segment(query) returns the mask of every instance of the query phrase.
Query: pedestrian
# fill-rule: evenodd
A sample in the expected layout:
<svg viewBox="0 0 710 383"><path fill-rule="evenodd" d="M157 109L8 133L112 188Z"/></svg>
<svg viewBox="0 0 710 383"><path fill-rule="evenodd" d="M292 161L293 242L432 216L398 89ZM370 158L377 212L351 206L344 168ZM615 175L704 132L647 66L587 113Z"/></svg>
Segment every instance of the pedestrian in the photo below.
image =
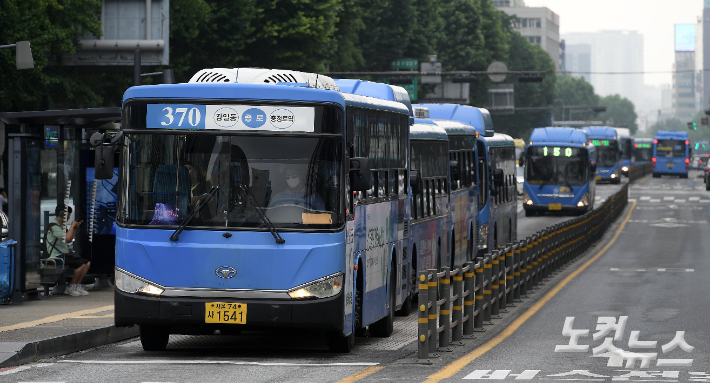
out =
<svg viewBox="0 0 710 383"><path fill-rule="evenodd" d="M78 229L83 221L76 221L72 222L69 229L65 232L65 222L70 218L72 211L71 206L58 205L55 210L55 218L49 226L47 234L47 251L50 255L49 259L61 259L62 255L64 256L64 265L75 270L70 285L65 289L64 294L74 296L88 295L89 294L82 282L90 267L90 262L76 254L68 251L67 244L72 242Z"/></svg>

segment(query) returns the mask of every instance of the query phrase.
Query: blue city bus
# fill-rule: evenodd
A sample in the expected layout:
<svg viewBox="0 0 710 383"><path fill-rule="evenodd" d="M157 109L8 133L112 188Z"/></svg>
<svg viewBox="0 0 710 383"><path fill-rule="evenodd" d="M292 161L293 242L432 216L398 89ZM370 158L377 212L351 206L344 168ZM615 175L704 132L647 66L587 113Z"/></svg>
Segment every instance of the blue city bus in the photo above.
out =
<svg viewBox="0 0 710 383"><path fill-rule="evenodd" d="M445 265L451 265L455 259L460 266L466 260L457 253L452 257L447 244L457 240L448 238L447 234L452 226L450 214L448 162L448 138L445 131L437 126L428 116L425 108L413 108L406 90L398 86L353 79L336 79L335 82L343 93L349 93L403 103L409 110L413 117L410 121L410 176L412 187L410 216L411 220L410 240L411 248L406 254L407 259L403 267L402 275L410 274L407 286L410 290L403 292L403 304L398 314L409 315L411 307L410 302L418 290L415 280L418 271L433 268L439 269ZM414 118L415 109L423 114ZM443 173L439 166L445 166L447 170ZM442 151L445 144L446 150Z"/></svg>
<svg viewBox="0 0 710 383"><path fill-rule="evenodd" d="M596 180L600 182L607 182L615 184L620 183L621 177L621 148L615 128L596 126L582 128L582 130L587 133L589 141L587 141L596 147L596 157L595 161L596 171Z"/></svg>
<svg viewBox="0 0 710 383"><path fill-rule="evenodd" d="M688 178L688 174L690 159L690 150L688 136L687 132L671 131L658 131L653 142L653 155L652 159L653 165L653 177L657 178L663 175L677 175L681 178Z"/></svg>
<svg viewBox="0 0 710 383"><path fill-rule="evenodd" d="M627 128L615 128L621 149L621 171L623 175L628 177L628 173L631 168L635 165L635 160L633 156L633 140L630 134L630 130Z"/></svg>
<svg viewBox="0 0 710 383"><path fill-rule="evenodd" d="M592 210L595 194L595 186L594 165L590 162L595 156L595 146L588 143L588 136L584 131L570 128L547 128L535 128L531 135L525 158L525 176L523 196L523 206L526 216L551 211L561 211L583 213Z"/></svg>
<svg viewBox="0 0 710 383"><path fill-rule="evenodd" d="M433 120L437 125L445 130L449 140L449 149L448 153L450 162L451 180L450 205L452 226L451 231L451 247L449 251L451 255L451 265L452 269L472 259L475 255L474 250L476 246L475 233L478 192L476 177L476 140L478 133L473 127L456 121L444 120Z"/></svg>
<svg viewBox="0 0 710 383"><path fill-rule="evenodd" d="M410 201L408 155L410 111L400 103L341 93L329 77L292 71L244 68L201 70L186 84L131 87L124 93L116 240L115 325L121 326L139 325L141 342L146 351L164 350L170 334L238 334L241 330L281 328L319 329L325 332L330 350L347 353L354 345L354 335L368 327L373 336L389 336L393 330L393 315L408 296L409 284L398 283L409 276L401 254L407 254Z"/></svg>
<svg viewBox="0 0 710 383"><path fill-rule="evenodd" d="M653 139L649 138L633 138L633 156L636 164L643 164L652 162L653 152Z"/></svg>
<svg viewBox="0 0 710 383"><path fill-rule="evenodd" d="M511 136L495 133L490 113L486 109L454 104L415 104L419 106L428 108L430 117L436 120L451 120L460 122L474 127L479 134L476 140L475 156L477 166L476 171L478 191L478 197L476 221L477 244L477 255L482 255L497 246L517 239L517 203L515 159L515 143Z"/></svg>

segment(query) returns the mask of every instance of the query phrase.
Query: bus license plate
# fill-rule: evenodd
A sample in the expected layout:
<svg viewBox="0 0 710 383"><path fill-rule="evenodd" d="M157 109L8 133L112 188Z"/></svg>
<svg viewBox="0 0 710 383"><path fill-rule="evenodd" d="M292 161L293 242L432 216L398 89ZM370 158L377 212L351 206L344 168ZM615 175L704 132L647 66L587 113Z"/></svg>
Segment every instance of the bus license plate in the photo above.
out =
<svg viewBox="0 0 710 383"><path fill-rule="evenodd" d="M243 303L205 302L205 323L241 324L246 324L247 308L247 304Z"/></svg>
<svg viewBox="0 0 710 383"><path fill-rule="evenodd" d="M561 210L562 207L560 203L555 203L557 204L549 204L548 209L551 210Z"/></svg>
<svg viewBox="0 0 710 383"><path fill-rule="evenodd" d="M597 181L601 180L601 176L596 176L595 179Z"/></svg>
<svg viewBox="0 0 710 383"><path fill-rule="evenodd" d="M674 163L670 162L668 163L667 164L668 168L672 168L674 167Z"/></svg>

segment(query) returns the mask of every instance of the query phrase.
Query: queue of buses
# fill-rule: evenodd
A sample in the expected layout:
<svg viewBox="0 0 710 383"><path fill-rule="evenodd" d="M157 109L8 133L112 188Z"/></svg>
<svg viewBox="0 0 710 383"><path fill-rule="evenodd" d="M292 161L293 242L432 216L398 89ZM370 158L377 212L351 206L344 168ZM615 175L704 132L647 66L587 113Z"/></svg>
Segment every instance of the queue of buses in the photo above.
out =
<svg viewBox="0 0 710 383"><path fill-rule="evenodd" d="M115 326L138 325L144 350L164 350L171 334L237 334L243 331L274 328L324 330L330 350L349 353L356 334L390 337L395 314L409 315L420 283L415 279L420 270L457 267L517 237L516 146L512 137L495 132L490 114L485 109L453 104L412 104L404 88L359 80L334 80L326 76L292 71L249 68L200 70L188 83L132 87L124 93L120 136L113 139L120 151L115 264ZM623 173L619 137L606 128L584 130L546 128L534 130L522 161L526 166L524 201L525 211L573 209L582 212L593 209L595 181L600 177L614 182Z"/></svg>
<svg viewBox="0 0 710 383"><path fill-rule="evenodd" d="M242 68L201 70L188 83L133 87L124 92L121 136L114 139L120 149L115 268L115 325L122 326L138 325L144 350L163 350L170 334L237 334L244 330L284 328L324 330L330 350L347 353L353 347L355 335L367 331L374 336L391 336L395 313L409 314L419 285L415 275L421 270L460 266L497 246L516 240L517 221L514 140L495 131L488 110L460 105L412 105L404 88L358 80L334 80L325 76L294 71Z"/></svg>

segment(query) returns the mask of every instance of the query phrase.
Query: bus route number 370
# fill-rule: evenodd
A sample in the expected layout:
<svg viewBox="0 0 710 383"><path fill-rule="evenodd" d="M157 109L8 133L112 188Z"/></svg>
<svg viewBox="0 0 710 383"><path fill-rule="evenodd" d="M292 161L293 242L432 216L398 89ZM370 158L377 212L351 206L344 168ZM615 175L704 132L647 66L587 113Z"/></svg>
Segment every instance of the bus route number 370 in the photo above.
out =
<svg viewBox="0 0 710 383"><path fill-rule="evenodd" d="M208 302L205 302L205 323L241 324L246 324L247 308L247 304L243 303Z"/></svg>

